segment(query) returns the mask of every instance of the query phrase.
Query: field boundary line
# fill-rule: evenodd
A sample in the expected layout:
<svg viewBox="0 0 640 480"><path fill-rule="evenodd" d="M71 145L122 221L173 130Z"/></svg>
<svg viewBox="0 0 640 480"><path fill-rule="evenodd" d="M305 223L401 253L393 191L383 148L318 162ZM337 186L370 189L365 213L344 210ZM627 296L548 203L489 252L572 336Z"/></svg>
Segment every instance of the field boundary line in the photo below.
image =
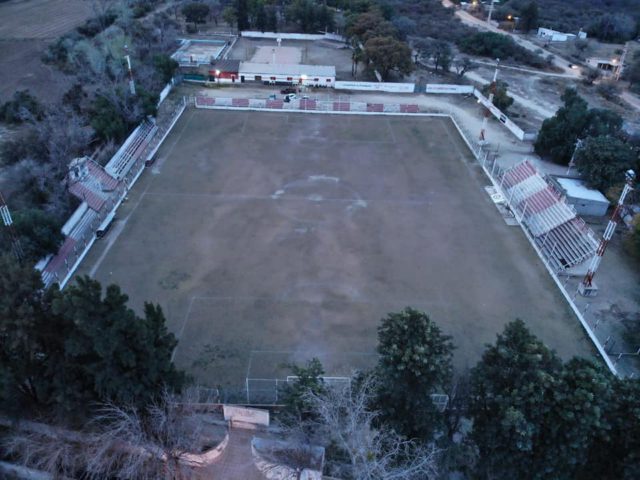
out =
<svg viewBox="0 0 640 480"><path fill-rule="evenodd" d="M482 168L487 177L498 191L503 194L504 198L510 198L504 192L500 184L495 180L486 166L488 152L484 152L484 158L482 158L483 149L481 144L474 145L463 128L458 123L452 112L419 112L415 113L399 112L330 111L316 110L303 110L242 107L206 105L198 106L194 100L194 107L200 109L211 109L245 111L263 111L295 113L310 113L348 115L378 115L412 117L448 117ZM522 231L558 288L589 337L608 368L614 375L619 376L616 368L593 331L567 291L562 284L553 270L548 264L541 252L516 214L516 220Z"/></svg>

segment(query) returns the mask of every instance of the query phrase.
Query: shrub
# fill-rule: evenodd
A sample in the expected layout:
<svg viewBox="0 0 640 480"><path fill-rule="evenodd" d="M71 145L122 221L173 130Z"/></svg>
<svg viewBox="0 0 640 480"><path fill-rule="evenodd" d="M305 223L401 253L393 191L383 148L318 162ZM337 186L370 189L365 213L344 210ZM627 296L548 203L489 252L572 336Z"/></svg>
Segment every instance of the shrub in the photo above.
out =
<svg viewBox="0 0 640 480"><path fill-rule="evenodd" d="M86 37L92 38L113 24L117 18L116 14L112 12L109 12L105 14L88 20L82 25L76 28L77 32Z"/></svg>
<svg viewBox="0 0 640 480"><path fill-rule="evenodd" d="M15 92L12 99L0 106L0 121L12 124L19 124L32 117L37 120L41 119L44 112L43 108L34 96L32 96L28 90L20 90Z"/></svg>

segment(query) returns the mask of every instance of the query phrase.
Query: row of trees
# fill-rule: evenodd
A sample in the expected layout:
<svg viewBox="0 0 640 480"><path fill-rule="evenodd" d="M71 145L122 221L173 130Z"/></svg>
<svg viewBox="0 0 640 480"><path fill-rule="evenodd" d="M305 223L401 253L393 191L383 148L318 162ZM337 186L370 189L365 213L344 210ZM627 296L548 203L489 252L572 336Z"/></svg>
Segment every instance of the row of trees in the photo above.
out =
<svg viewBox="0 0 640 480"><path fill-rule="evenodd" d="M352 380L352 390L328 388L321 380L322 368L317 359L295 372L302 380L290 387L285 398L289 410L307 431L306 438L327 445L329 473L344 478L443 478L455 470L479 479L514 479L578 478L583 479L636 478L640 471L640 414L637 407L640 381L616 379L599 363L583 358L575 358L565 363L530 332L521 320L508 323L493 345L489 345L478 364L470 372L454 374L452 364L454 346L451 341L426 314L409 308L384 318L378 330L378 364L372 372L357 374ZM386 477L369 474L400 450L404 453L394 463L406 476ZM449 393L449 404L443 412L437 409L429 395ZM381 435L388 440L375 443Z"/></svg>
<svg viewBox="0 0 640 480"><path fill-rule="evenodd" d="M333 31L335 27L334 11L328 7L326 2L320 3L310 0L292 0L281 4L263 0L236 0L222 10L222 16L228 24L237 26L239 31L253 29L263 31L276 32L287 24L294 24L299 31L306 33L316 33L320 31ZM183 8L190 9L200 8L201 3L195 2Z"/></svg>
<svg viewBox="0 0 640 480"><path fill-rule="evenodd" d="M590 109L586 101L578 95L574 89L567 89L562 96L564 104L553 117L546 119L543 123L534 146L536 153L557 163L566 165L573 159L578 169L590 185L605 192L610 188L624 181L624 172L630 168L638 169L640 166L638 145L635 145L622 129L623 120L618 114L606 109Z"/></svg>
<svg viewBox="0 0 640 480"><path fill-rule="evenodd" d="M97 402L111 402L115 404L142 407L158 399L164 389L179 390L185 382L184 374L178 371L171 362L171 355L178 341L166 328L164 314L159 306L146 303L143 316L139 317L127 305L128 297L114 284L104 290L97 281L84 277L62 291L54 287L44 291L40 273L6 255L0 258L0 400L3 411L21 415L55 416L63 421L84 420Z"/></svg>
<svg viewBox="0 0 640 480"><path fill-rule="evenodd" d="M631 0L611 0L604 2L597 0L589 0L581 1L577 9L575 3L558 0L537 0L533 2L525 0L508 0L501 5L495 18L505 19L510 15L519 17L518 26L523 31L529 31L522 24L526 23L529 30L535 28L538 23L542 26L568 32L576 32L580 29L587 31L589 36L597 38L603 41L622 42L636 38L640 32L639 28L640 10L638 3ZM532 18L536 19L536 23L530 23ZM534 13L532 5L536 5Z"/></svg>

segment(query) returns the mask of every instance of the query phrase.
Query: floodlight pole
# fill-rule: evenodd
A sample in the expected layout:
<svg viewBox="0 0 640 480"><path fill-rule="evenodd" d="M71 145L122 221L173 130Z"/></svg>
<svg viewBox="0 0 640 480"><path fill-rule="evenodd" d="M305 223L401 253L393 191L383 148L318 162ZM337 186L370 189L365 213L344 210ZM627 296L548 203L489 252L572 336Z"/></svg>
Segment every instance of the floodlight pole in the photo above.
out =
<svg viewBox="0 0 640 480"><path fill-rule="evenodd" d="M136 91L135 84L133 76L131 63L130 56L128 50L128 46L124 45L125 56L124 58L126 59L128 68L129 78L129 85L130 93L135 96L136 95Z"/></svg>
<svg viewBox="0 0 640 480"><path fill-rule="evenodd" d="M606 228L597 250L589 267L588 271L579 287L580 293L584 296L590 296L595 294L592 283L596 272L601 262L603 256L616 228L624 202L628 194L632 191L636 175L634 171L630 169L625 172L625 185L615 209Z"/></svg>

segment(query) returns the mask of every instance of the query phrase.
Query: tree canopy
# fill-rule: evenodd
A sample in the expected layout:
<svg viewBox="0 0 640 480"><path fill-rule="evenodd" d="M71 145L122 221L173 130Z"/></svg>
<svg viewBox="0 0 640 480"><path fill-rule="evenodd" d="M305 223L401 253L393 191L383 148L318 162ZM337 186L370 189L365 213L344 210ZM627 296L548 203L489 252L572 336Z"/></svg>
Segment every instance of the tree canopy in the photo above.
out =
<svg viewBox="0 0 640 480"><path fill-rule="evenodd" d="M182 14L184 15L187 22L198 23L205 23L207 18L209 14L209 6L203 3L197 2L192 2L185 4L182 8Z"/></svg>
<svg viewBox="0 0 640 480"><path fill-rule="evenodd" d="M366 42L364 52L366 58L378 71L384 80L388 80L391 73L395 72L401 75L409 74L414 68L411 56L411 48L405 43L392 37L373 37Z"/></svg>
<svg viewBox="0 0 640 480"><path fill-rule="evenodd" d="M631 396L638 393L640 386L638 380L619 380L600 364L585 358L574 358L565 364L526 328L524 322L518 320L508 324L494 345L489 345L481 360L471 373L470 415L473 421L471 436L480 451L474 478L516 478L525 480L574 479L634 478L640 470L640 459L637 434L640 427L640 413L636 397L633 411Z"/></svg>
<svg viewBox="0 0 640 480"><path fill-rule="evenodd" d="M53 288L45 292L38 272L19 264L4 256L1 260L0 281L0 334L3 346L0 358L0 370L7 397L0 393L6 406L13 409L22 408L54 412L64 415L81 414L88 411L94 402L110 401L120 405L143 406L158 398L165 388L172 390L181 388L185 379L172 363L171 355L177 343L175 337L167 331L161 307L146 303L143 317L138 316L126 305L128 298L114 285L108 286L103 296L101 284L87 277L82 277L63 291Z"/></svg>
<svg viewBox="0 0 640 480"><path fill-rule="evenodd" d="M614 112L603 109L589 109L585 100L573 89L566 89L561 98L564 102L553 117L546 119L543 123L534 146L536 154L546 157L559 164L568 164L574 152L577 140L592 136L615 136L619 134L622 124L622 118Z"/></svg>
<svg viewBox="0 0 640 480"><path fill-rule="evenodd" d="M604 191L608 190L613 185L624 182L624 171L637 166L637 152L629 145L617 138L603 135L587 138L582 147L577 150L575 159L578 170L591 187Z"/></svg>
<svg viewBox="0 0 640 480"><path fill-rule="evenodd" d="M441 424L441 415L437 411L429 395L446 391L452 375L452 360L454 347L449 336L443 334L438 326L424 313L407 307L400 312L389 314L382 322L378 329L378 352L380 356L376 370L380 386L378 400L382 421L387 423L398 432L409 438L430 439L432 434Z"/></svg>

